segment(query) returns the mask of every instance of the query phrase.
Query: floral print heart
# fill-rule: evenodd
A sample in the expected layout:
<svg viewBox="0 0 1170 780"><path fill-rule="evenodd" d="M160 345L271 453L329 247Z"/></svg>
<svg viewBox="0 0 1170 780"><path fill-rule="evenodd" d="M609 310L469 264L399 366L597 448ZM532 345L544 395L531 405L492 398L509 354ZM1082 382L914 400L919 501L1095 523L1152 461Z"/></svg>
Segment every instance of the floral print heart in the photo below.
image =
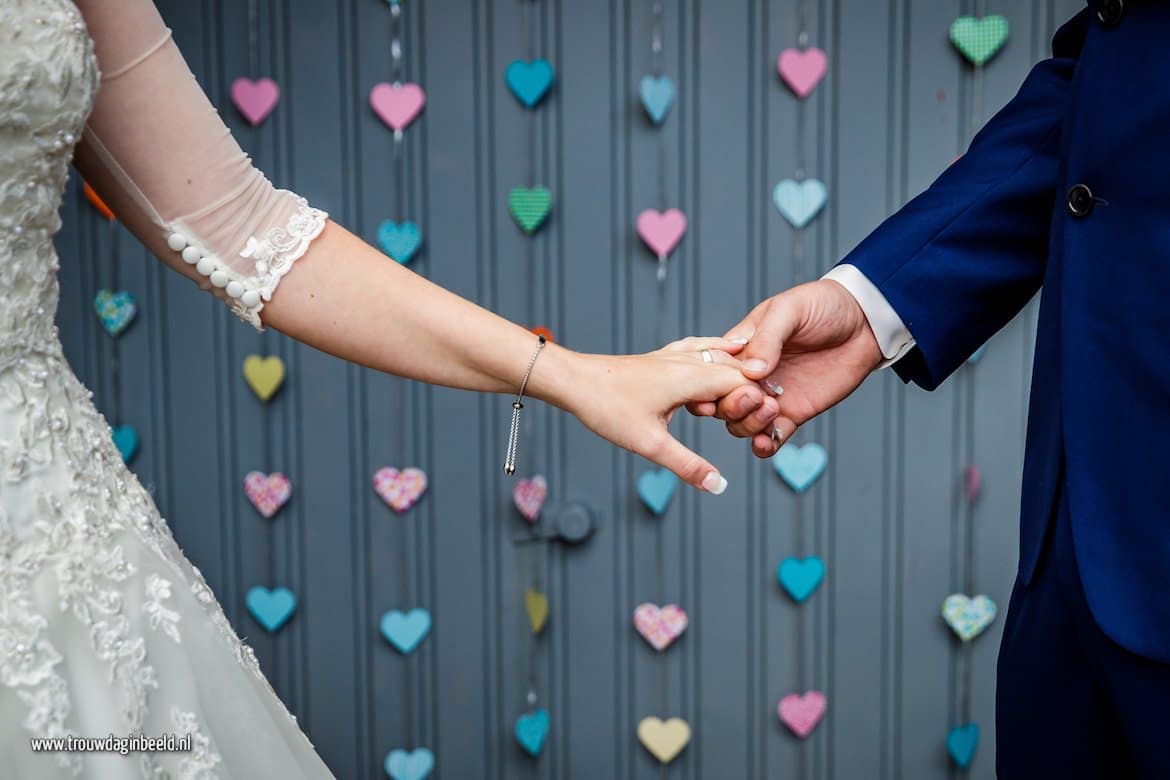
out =
<svg viewBox="0 0 1170 780"><path fill-rule="evenodd" d="M133 296L127 291L111 291L107 289L100 289L95 296L94 303L95 311L105 329L113 336L117 336L126 329L136 316L137 308Z"/></svg>
<svg viewBox="0 0 1170 780"><path fill-rule="evenodd" d="M405 512L416 503L426 491L428 484L427 476L421 469L410 467L400 470L390 467L382 467L373 474L373 489L393 509L399 513Z"/></svg>
<svg viewBox="0 0 1170 780"><path fill-rule="evenodd" d="M689 621L687 614L679 605L669 604L662 607L652 603L645 603L636 607L633 618L635 627L647 642L657 650L661 652L676 640L688 627Z"/></svg>
<svg viewBox="0 0 1170 780"><path fill-rule="evenodd" d="M822 692L813 690L802 695L790 694L781 699L777 708L779 718L799 737L804 739L812 732L822 719L827 707L827 698Z"/></svg>
<svg viewBox="0 0 1170 780"><path fill-rule="evenodd" d="M513 488L513 502L522 515L530 524L535 522L539 517L548 493L547 480L539 474L528 479L520 479Z"/></svg>
<svg viewBox="0 0 1170 780"><path fill-rule="evenodd" d="M244 477L244 491L255 508L266 518L271 518L287 503L291 495L292 485L287 476L279 472L268 474L258 471L251 471Z"/></svg>
<svg viewBox="0 0 1170 780"><path fill-rule="evenodd" d="M942 608L942 614L944 619L958 637L965 642L972 640L984 631L994 621L997 611L996 603L986 595L978 595L973 598L957 593L949 596L945 599Z"/></svg>

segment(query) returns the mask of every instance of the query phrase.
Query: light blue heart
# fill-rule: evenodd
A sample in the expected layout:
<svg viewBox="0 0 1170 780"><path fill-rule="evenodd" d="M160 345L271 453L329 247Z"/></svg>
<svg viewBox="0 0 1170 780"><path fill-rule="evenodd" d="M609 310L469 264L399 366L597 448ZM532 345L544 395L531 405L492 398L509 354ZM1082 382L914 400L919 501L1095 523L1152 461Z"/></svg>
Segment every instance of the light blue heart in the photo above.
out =
<svg viewBox="0 0 1170 780"><path fill-rule="evenodd" d="M974 365L978 363L986 350L986 343L980 346L976 351L969 356L966 362L971 365Z"/></svg>
<svg viewBox="0 0 1170 780"><path fill-rule="evenodd" d="M638 480L637 487L638 494L643 503L656 515L660 516L665 513L679 483L679 478L672 472L664 468L651 470L642 474Z"/></svg>
<svg viewBox="0 0 1170 780"><path fill-rule="evenodd" d="M980 730L977 724L973 723L953 728L947 736L946 743L948 753L957 766L964 769L969 768L977 749L980 737Z"/></svg>
<svg viewBox="0 0 1170 780"><path fill-rule="evenodd" d="M380 630L386 640L404 654L410 654L428 634L432 623L431 616L427 610L420 608L416 608L407 613L396 610L387 611L382 617L380 623Z"/></svg>
<svg viewBox="0 0 1170 780"><path fill-rule="evenodd" d="M534 757L539 756L542 750L545 739L549 731L550 719L548 711L542 708L528 714L522 715L517 719L515 726L515 736L522 748L530 755Z"/></svg>
<svg viewBox="0 0 1170 780"><path fill-rule="evenodd" d="M507 85L517 99L526 107L531 108L538 104L547 93L553 83L554 73L552 66L547 60L539 59L531 61L516 60L508 65L505 75Z"/></svg>
<svg viewBox="0 0 1170 780"><path fill-rule="evenodd" d="M127 291L114 292L103 288L96 293L94 301L95 311L105 329L112 335L117 336L130 324L136 315L137 309L133 296Z"/></svg>
<svg viewBox="0 0 1170 780"><path fill-rule="evenodd" d="M264 587L257 586L250 589L246 596L246 605L256 621L270 633L278 631L294 613L297 605L297 598L288 588L280 587L270 590Z"/></svg>
<svg viewBox="0 0 1170 780"><path fill-rule="evenodd" d="M648 75L641 79L639 91L642 103L647 114L655 125L659 125L663 123L674 101L675 93L673 82L668 77L662 76L657 77Z"/></svg>
<svg viewBox="0 0 1170 780"><path fill-rule="evenodd" d="M387 775L394 780L422 780L429 775L434 766L435 760L433 753L428 748L418 748L409 753L401 749L392 750L387 756L384 763L384 769Z"/></svg>
<svg viewBox="0 0 1170 780"><path fill-rule="evenodd" d="M113 428L112 437L114 442L122 457L124 463L129 463L136 453L139 446L139 438L136 431L133 427L126 425Z"/></svg>
<svg viewBox="0 0 1170 780"><path fill-rule="evenodd" d="M379 226L377 238L379 245L386 254L397 262L404 265L411 260L421 245L422 239L421 233L417 225L412 222L404 222L400 224L390 220L386 220Z"/></svg>
<svg viewBox="0 0 1170 780"><path fill-rule="evenodd" d="M802 603L818 588L822 581L825 573L825 565L822 559L814 556L802 559L788 558L781 562L777 570L777 574L779 582L797 603Z"/></svg>
<svg viewBox="0 0 1170 780"><path fill-rule="evenodd" d="M782 446L772 459L773 467L781 478L795 491L799 493L804 491L812 485L826 469L828 462L828 454L824 447L815 443L806 444L802 447L791 443Z"/></svg>
<svg viewBox="0 0 1170 780"><path fill-rule="evenodd" d="M774 204L781 214L797 229L804 229L827 203L827 188L819 179L811 178L798 182L792 179L786 179L777 184L773 192Z"/></svg>

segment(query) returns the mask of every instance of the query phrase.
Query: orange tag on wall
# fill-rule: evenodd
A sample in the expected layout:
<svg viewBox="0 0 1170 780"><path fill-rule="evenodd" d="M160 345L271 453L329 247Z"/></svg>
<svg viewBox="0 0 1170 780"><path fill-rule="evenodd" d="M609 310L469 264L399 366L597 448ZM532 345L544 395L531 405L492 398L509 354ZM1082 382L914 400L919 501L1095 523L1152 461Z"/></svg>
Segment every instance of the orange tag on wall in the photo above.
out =
<svg viewBox="0 0 1170 780"><path fill-rule="evenodd" d="M112 221L116 219L113 212L86 181L83 188L85 196L94 207L108 220Z"/></svg>

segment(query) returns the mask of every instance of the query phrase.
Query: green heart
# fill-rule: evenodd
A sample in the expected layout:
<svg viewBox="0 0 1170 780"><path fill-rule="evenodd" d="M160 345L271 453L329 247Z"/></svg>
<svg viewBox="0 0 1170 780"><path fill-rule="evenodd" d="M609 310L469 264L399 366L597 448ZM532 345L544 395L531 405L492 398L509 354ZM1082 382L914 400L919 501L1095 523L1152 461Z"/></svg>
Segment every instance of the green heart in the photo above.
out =
<svg viewBox="0 0 1170 780"><path fill-rule="evenodd" d="M527 188L523 187L516 187L511 190L508 200L510 210L517 223L527 233L531 234L544 222L551 208L551 193L546 187Z"/></svg>
<svg viewBox="0 0 1170 780"><path fill-rule="evenodd" d="M1007 40L1009 35L1009 22L1003 15L992 15L979 19L968 16L960 17L954 21L950 29L950 39L959 51L976 66L982 66L998 52Z"/></svg>

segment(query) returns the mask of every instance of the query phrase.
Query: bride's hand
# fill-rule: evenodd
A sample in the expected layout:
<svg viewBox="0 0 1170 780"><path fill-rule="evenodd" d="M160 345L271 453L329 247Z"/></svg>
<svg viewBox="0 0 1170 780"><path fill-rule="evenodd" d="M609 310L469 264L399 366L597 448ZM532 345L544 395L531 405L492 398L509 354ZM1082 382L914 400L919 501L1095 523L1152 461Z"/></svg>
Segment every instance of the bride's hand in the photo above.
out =
<svg viewBox="0 0 1170 780"><path fill-rule="evenodd" d="M739 361L732 356L743 349L742 345L725 339L691 337L674 342L655 352L630 356L580 355L585 381L565 407L595 433L672 471L689 484L717 495L726 489L727 483L714 466L676 440L668 430L668 424L679 407L688 402L718 399L744 384L754 384L743 376ZM707 364L702 353L705 349L713 361Z"/></svg>

